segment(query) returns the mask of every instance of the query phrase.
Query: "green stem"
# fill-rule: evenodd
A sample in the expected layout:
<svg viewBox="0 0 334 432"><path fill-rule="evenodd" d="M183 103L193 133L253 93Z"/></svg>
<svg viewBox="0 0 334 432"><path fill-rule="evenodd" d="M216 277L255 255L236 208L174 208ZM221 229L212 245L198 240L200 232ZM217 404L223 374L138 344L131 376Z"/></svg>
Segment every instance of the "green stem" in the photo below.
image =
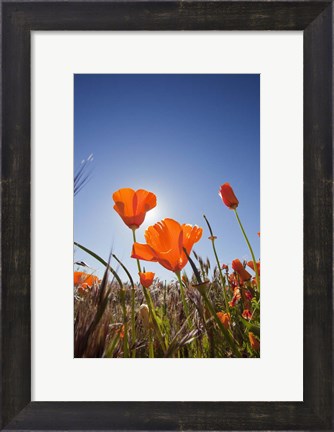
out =
<svg viewBox="0 0 334 432"><path fill-rule="evenodd" d="M149 358L154 358L154 348L152 334L152 330L153 329L149 328Z"/></svg>
<svg viewBox="0 0 334 432"><path fill-rule="evenodd" d="M240 227L245 239L252 257L253 262L254 266L255 273L256 275L256 280L259 293L260 291L260 281L257 264L254 253L251 246L249 241L242 224L239 217L238 213L236 209L234 209L235 214Z"/></svg>
<svg viewBox="0 0 334 432"><path fill-rule="evenodd" d="M167 348L166 343L163 337L159 323L154 309L152 300L150 295L146 288L143 285L142 288L146 302L149 308L150 314L152 318L153 324L156 330L158 338L162 347L163 351L165 352ZM137 259L137 262L138 272L141 273L141 267L139 259ZM132 229L133 235L133 240L135 244L136 242L136 236L135 229Z"/></svg>
<svg viewBox="0 0 334 432"><path fill-rule="evenodd" d="M136 259L137 262L138 272L141 273L141 267L139 259ZM133 238L133 242L136 243L136 236L135 231L137 230L133 229L132 228Z"/></svg>
<svg viewBox="0 0 334 432"><path fill-rule="evenodd" d="M120 293L122 309L123 313L124 336L123 343L123 348L124 356L125 358L129 357L128 348L127 319L126 313L125 296L125 292L123 288L122 288Z"/></svg>
<svg viewBox="0 0 334 432"><path fill-rule="evenodd" d="M190 317L188 305L186 301L183 285L181 277L180 272L175 272L176 275L178 279L180 286L180 290L182 303L189 329L192 330L192 326L190 321Z"/></svg>
<svg viewBox="0 0 334 432"><path fill-rule="evenodd" d="M222 282L223 288L224 299L226 308L227 311L230 312L229 306L226 294L226 288L225 279L223 275L222 271L217 252L215 246L215 237L213 234L211 226L208 220L204 214L203 216L208 226L210 233L210 240L211 240L214 253L218 269L219 269L220 277Z"/></svg>
<svg viewBox="0 0 334 432"><path fill-rule="evenodd" d="M132 287L131 292L131 323L132 337L132 341L133 345L135 345L136 339L135 319L135 291L134 287ZM136 350L134 346L132 353L132 357L135 358L136 356Z"/></svg>

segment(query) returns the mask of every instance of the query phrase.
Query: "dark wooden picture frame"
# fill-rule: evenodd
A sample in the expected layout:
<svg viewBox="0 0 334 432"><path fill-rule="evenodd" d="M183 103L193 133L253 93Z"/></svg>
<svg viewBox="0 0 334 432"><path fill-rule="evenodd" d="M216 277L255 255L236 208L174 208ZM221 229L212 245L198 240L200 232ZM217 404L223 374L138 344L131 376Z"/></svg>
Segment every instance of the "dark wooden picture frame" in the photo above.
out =
<svg viewBox="0 0 334 432"><path fill-rule="evenodd" d="M333 336L332 246L332 215L333 71L333 1L187 1L106 1L100 2L78 1L22 1L2 1L2 106L1 189L1 427L5 430L270 430L331 430L333 426L332 404ZM30 231L30 34L32 30L292 30L302 30L304 37L304 402L93 402L31 402Z"/></svg>

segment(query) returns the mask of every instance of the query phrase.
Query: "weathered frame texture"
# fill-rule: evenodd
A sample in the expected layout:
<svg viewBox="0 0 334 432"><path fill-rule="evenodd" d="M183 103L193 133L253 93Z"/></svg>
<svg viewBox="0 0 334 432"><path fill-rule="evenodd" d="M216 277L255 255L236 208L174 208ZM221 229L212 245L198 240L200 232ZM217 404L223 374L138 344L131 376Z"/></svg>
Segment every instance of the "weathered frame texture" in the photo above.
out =
<svg viewBox="0 0 334 432"><path fill-rule="evenodd" d="M2 0L2 96L1 193L1 374L0 384L1 406L1 428L7 430L330 430L333 426L332 402L333 336L332 244L332 213L333 75L333 1L327 1L179 1L106 1L100 2L78 1L33 1L19 2ZM31 402L30 269L30 179L30 34L32 30L281 30L303 30L304 38L304 402L218 403L161 402L65 403Z"/></svg>

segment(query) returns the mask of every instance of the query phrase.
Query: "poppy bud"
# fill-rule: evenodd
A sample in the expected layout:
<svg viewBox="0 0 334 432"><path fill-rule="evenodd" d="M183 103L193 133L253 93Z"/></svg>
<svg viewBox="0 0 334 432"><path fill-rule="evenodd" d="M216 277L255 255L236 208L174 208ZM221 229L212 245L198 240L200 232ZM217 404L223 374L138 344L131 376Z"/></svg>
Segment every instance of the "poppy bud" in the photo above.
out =
<svg viewBox="0 0 334 432"><path fill-rule="evenodd" d="M225 205L231 209L236 209L238 206L239 202L236 196L235 195L233 190L229 183L224 183L220 188L219 194Z"/></svg>
<svg viewBox="0 0 334 432"><path fill-rule="evenodd" d="M140 307L139 311L141 319L143 323L143 325L145 329L149 329L150 327L149 310L148 306L146 304L142 304Z"/></svg>

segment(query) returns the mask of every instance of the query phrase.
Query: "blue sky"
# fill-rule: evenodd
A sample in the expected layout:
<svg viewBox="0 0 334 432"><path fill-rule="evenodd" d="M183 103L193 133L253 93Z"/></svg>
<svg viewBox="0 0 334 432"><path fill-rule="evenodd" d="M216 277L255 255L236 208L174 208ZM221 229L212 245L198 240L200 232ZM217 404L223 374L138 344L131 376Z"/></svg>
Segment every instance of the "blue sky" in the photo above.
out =
<svg viewBox="0 0 334 432"><path fill-rule="evenodd" d="M217 237L216 246L221 263L229 263L235 258L250 259L249 252L235 218L234 212L225 207L218 195L220 185L227 181L231 184L240 202L238 211L257 258L260 256L260 240L256 234L260 229L260 76L255 74L229 75L150 75L76 74L74 78L74 169L78 170L81 162L93 154L93 158L89 165L91 179L74 200L74 239L107 260L111 249L124 263L133 275L137 274L136 261L130 258L132 243L132 233L113 209L112 193L120 188L146 189L157 194L158 207L148 213L145 222L137 232L137 241L144 242L144 228L166 217L174 218L181 223L197 224L205 229L202 238L193 249L204 258L208 257L213 265L214 261L208 230L202 215L206 214ZM143 263L148 271L155 271L160 278L170 280L174 275L156 263ZM75 260L84 260L101 275L102 269L92 257L76 249ZM189 263L184 269L190 273ZM121 278L127 279L120 269Z"/></svg>

